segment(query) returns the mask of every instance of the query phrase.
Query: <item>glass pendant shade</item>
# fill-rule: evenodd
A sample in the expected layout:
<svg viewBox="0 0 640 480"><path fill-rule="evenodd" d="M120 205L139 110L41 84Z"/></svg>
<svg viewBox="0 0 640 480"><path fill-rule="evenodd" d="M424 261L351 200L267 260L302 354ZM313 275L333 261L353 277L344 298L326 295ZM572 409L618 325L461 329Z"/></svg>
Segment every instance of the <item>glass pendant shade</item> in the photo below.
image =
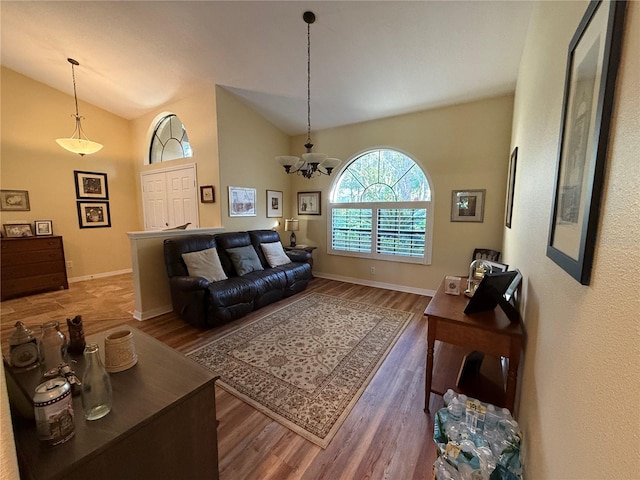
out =
<svg viewBox="0 0 640 480"><path fill-rule="evenodd" d="M309 164L315 164L316 166L320 164L327 159L327 155L323 153L317 153L309 152L311 153L306 153L302 154L302 158Z"/></svg>
<svg viewBox="0 0 640 480"><path fill-rule="evenodd" d="M97 152L103 148L103 145L96 142L91 141L87 139L77 138L60 138L55 140L61 147L73 153L81 155L92 154Z"/></svg>

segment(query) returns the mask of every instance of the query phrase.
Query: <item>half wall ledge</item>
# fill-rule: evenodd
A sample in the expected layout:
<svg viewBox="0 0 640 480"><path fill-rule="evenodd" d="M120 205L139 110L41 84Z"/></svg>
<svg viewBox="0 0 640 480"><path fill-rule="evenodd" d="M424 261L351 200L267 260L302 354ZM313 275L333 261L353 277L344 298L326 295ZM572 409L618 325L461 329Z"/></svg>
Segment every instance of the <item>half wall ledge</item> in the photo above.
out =
<svg viewBox="0 0 640 480"><path fill-rule="evenodd" d="M216 228L197 228L181 230L126 232L130 242L134 292L134 308L133 316L136 320L143 321L172 311L171 297L169 287L169 283L164 260L164 239L196 234L209 234L213 235L225 231L221 226Z"/></svg>

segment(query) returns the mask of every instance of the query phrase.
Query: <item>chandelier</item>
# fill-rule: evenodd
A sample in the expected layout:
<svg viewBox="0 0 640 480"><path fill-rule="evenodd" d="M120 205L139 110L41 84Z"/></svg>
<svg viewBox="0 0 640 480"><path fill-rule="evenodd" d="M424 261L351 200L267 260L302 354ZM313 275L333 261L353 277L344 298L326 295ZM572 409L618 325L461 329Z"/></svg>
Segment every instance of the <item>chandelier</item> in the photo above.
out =
<svg viewBox="0 0 640 480"><path fill-rule="evenodd" d="M311 71L310 66L310 25L315 22L316 17L314 13L310 11L306 11L303 15L303 19L307 25L307 121L307 138L305 146L306 152L302 154L302 159L296 156L279 156L275 158L285 170L287 174L291 174L295 173L309 179L314 176L323 175L331 175L333 169L341 163L341 160L334 158L329 158L325 153L316 153L312 152L313 144L311 143L310 132L311 131L310 82Z"/></svg>
<svg viewBox="0 0 640 480"><path fill-rule="evenodd" d="M95 153L102 149L103 145L88 139L82 127L81 122L82 117L79 115L76 88L75 74L74 67L79 66L79 62L71 58L66 59L68 60L72 67L72 75L74 91L75 107L76 115L72 115L75 119L75 130L70 138L59 138L55 140L61 147L73 153L76 153L82 156L89 154Z"/></svg>

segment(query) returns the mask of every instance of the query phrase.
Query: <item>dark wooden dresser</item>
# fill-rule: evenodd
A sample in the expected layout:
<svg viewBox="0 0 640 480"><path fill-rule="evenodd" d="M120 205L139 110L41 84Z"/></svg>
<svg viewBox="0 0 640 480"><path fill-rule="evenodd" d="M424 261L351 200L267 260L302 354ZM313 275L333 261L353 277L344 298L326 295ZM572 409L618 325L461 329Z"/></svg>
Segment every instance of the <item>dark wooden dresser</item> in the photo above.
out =
<svg viewBox="0 0 640 480"><path fill-rule="evenodd" d="M0 291L2 300L60 288L68 289L68 284L62 236L48 236L46 237L9 238L2 238L0 254L1 264L1 282Z"/></svg>

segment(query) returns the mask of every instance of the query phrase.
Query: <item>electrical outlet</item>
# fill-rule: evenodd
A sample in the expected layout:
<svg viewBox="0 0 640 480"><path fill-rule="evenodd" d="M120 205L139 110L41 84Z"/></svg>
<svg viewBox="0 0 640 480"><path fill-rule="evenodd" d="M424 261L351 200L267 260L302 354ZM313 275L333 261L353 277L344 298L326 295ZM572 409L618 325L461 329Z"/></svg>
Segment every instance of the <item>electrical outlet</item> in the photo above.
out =
<svg viewBox="0 0 640 480"><path fill-rule="evenodd" d="M73 268L73 261L69 261L71 260L67 261L66 262L66 267L70 269Z"/></svg>
<svg viewBox="0 0 640 480"><path fill-rule="evenodd" d="M370 273L373 275L375 275L375 267L371 267L370 269Z"/></svg>

